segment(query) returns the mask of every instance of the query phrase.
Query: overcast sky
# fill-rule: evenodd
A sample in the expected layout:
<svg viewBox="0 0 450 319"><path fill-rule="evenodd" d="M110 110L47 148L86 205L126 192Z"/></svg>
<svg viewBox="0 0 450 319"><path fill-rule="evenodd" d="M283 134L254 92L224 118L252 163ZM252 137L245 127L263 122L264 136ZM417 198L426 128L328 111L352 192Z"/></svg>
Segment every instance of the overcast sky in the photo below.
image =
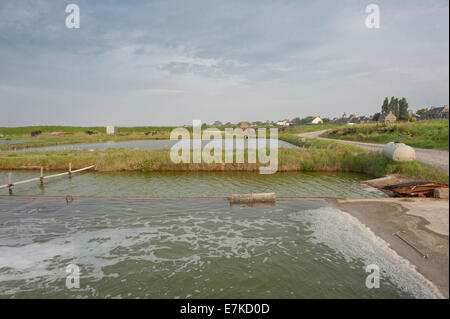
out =
<svg viewBox="0 0 450 319"><path fill-rule="evenodd" d="M194 118L210 123L215 120L236 122L243 120L276 120L313 115L336 117L343 113L372 114L379 111L384 96L406 97L412 109L449 104L449 1L393 0L373 1L380 6L380 29L368 29L365 24L366 16L365 9L372 1L351 0L329 1L274 0L134 1L76 1L0 0L0 126L46 125L169 125L190 124ZM81 28L67 29L65 8L70 2L79 5L81 13Z"/></svg>

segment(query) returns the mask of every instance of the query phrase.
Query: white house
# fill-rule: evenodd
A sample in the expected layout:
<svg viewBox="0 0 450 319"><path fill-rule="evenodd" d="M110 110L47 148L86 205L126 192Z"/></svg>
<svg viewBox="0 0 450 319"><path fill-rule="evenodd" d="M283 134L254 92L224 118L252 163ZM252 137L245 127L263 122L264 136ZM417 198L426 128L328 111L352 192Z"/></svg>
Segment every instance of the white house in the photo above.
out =
<svg viewBox="0 0 450 319"><path fill-rule="evenodd" d="M319 117L315 117L311 122L311 124L323 124L323 120Z"/></svg>
<svg viewBox="0 0 450 319"><path fill-rule="evenodd" d="M282 121L278 121L276 124L280 126L289 126L290 124L289 120L284 120Z"/></svg>
<svg viewBox="0 0 450 319"><path fill-rule="evenodd" d="M106 134L109 135L114 135L118 133L118 128L115 126L107 126L106 129Z"/></svg>

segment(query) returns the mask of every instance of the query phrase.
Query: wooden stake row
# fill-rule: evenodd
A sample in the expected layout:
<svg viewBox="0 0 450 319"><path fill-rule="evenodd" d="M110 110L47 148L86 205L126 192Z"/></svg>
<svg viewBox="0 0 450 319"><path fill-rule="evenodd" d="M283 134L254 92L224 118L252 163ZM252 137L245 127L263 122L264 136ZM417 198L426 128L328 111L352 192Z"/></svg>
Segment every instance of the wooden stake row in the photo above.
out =
<svg viewBox="0 0 450 319"><path fill-rule="evenodd" d="M67 172L52 175L44 176L43 171L43 167L40 168L40 175L39 177L21 181L15 182L13 184L12 176L12 172L8 173L8 184L2 185L0 185L0 189L7 188L11 189L15 186L32 182L40 181L42 184L45 179L48 179L67 175L70 176L75 173L81 172L95 167L95 165L92 165L81 169L75 170L72 171L72 165L73 164L69 163L69 171Z"/></svg>

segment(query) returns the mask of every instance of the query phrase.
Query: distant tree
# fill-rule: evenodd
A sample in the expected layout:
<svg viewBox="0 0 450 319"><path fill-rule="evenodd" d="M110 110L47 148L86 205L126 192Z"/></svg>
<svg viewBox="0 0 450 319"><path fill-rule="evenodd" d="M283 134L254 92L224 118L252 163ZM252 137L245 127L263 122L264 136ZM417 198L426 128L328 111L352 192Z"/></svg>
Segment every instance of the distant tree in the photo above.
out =
<svg viewBox="0 0 450 319"><path fill-rule="evenodd" d="M301 125L310 124L315 117L311 116L307 116L309 117L301 118L297 117L291 120L291 124L294 125Z"/></svg>
<svg viewBox="0 0 450 319"><path fill-rule="evenodd" d="M409 120L410 117L408 111L408 104L407 100L404 97L399 101L398 106L398 119L401 120Z"/></svg>
<svg viewBox="0 0 450 319"><path fill-rule="evenodd" d="M322 118L323 123L325 124L326 123L330 123L331 120L328 118Z"/></svg>
<svg viewBox="0 0 450 319"><path fill-rule="evenodd" d="M427 112L429 110L426 108L421 108L423 109L420 109L415 113L420 116Z"/></svg>
<svg viewBox="0 0 450 319"><path fill-rule="evenodd" d="M291 120L292 125L300 125L301 123L301 119L299 117L295 117L295 118Z"/></svg>
<svg viewBox="0 0 450 319"><path fill-rule="evenodd" d="M399 118L400 113L399 110L399 100L400 99L396 98L394 100L394 112L393 112L396 117Z"/></svg>
<svg viewBox="0 0 450 319"><path fill-rule="evenodd" d="M396 97L392 96L389 103L388 113L390 112L394 113L395 111L395 98Z"/></svg>
<svg viewBox="0 0 450 319"><path fill-rule="evenodd" d="M311 124L311 123L314 118L313 116L307 116L309 117L302 118L300 121L300 123L301 125L306 124Z"/></svg>
<svg viewBox="0 0 450 319"><path fill-rule="evenodd" d="M381 109L381 113L389 113L389 101L388 97L386 97L383 102Z"/></svg>
<svg viewBox="0 0 450 319"><path fill-rule="evenodd" d="M373 121L378 121L380 116L381 116L381 113L375 113L373 116Z"/></svg>

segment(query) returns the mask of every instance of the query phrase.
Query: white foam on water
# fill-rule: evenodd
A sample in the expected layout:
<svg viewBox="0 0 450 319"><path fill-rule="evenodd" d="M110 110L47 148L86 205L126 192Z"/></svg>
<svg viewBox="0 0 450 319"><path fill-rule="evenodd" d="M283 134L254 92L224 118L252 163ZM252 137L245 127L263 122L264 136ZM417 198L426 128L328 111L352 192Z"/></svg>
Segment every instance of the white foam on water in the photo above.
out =
<svg viewBox="0 0 450 319"><path fill-rule="evenodd" d="M31 218L27 222L23 219L20 227L25 236L17 236L6 245L0 246L0 279L0 283L11 281L26 281L19 287L3 289L2 294L9 295L25 291L31 291L35 288L46 288L66 277L65 268L68 264L78 264L81 268L81 275L98 281L107 276L117 277L116 273L105 275L104 267L115 265L123 261L136 260L150 261L159 264L157 271L169 271L169 277L180 271L186 271L190 265L196 265L201 269L204 264L203 257L251 258L253 254L252 249L256 247L266 247L267 242L266 238L249 238L245 232L263 232L263 225L271 225L273 221L263 218L254 220L208 219L204 217L180 216L165 221L158 220L146 222L139 227L127 228L117 228L113 225L105 229L88 231L84 230L86 220L75 218L67 226L68 232L51 239L41 242L32 241L35 236L42 233L48 224L48 220ZM159 250L170 249L173 243L186 244L190 251L184 255L164 258L159 254ZM17 225L3 227L6 232L17 230ZM167 262L178 262L176 269L163 264ZM202 250L201 255L194 253L198 248ZM106 219L103 224L111 224ZM33 232L26 232L33 227ZM210 228L212 222L215 226Z"/></svg>
<svg viewBox="0 0 450 319"><path fill-rule="evenodd" d="M293 220L299 221L306 224L308 230L313 231L312 238L312 242L324 244L334 250L341 253L347 262L357 261L361 261L365 264L364 269L367 265L374 264L378 266L381 272L380 284L381 286L383 277L387 278L400 289L412 295L417 298L444 298L437 288L427 279L417 271L414 265L391 249L388 243L378 236L356 218L347 213L331 207L322 207L317 209L302 211L288 215Z"/></svg>
<svg viewBox="0 0 450 319"><path fill-rule="evenodd" d="M330 207L321 208L290 214L290 221L267 218L263 216L234 218L227 214L216 215L207 212L191 215L148 215L142 223L137 221L135 216L128 218L124 217L118 218L97 216L90 220L80 216L74 216L64 221L63 225L67 232L49 233L49 227L57 222L54 218L44 219L30 217L20 219L20 223L4 224L0 236L0 268L6 267L0 271L0 286L4 295L10 295L43 287L51 289L58 289L55 284L66 278L65 267L71 263L81 266L81 278L88 277L94 280L100 280L106 276L117 279L117 268L107 272L104 268L128 261L148 261L153 263L153 271L158 271L168 279L180 272L190 272L191 268L202 272L209 262L208 258L236 258L245 259L260 256L263 263L270 263L274 254L282 253L290 256L293 261L299 259L298 255L292 255L289 245L295 246L295 240L286 242L283 234L288 230L299 232L298 221L302 222L312 232L316 243L323 243L344 256L350 264L353 259L363 260L367 264L376 263L383 272L383 276L388 276L395 285L417 297L428 298L441 297L436 289L407 262L390 249L386 243L376 236L355 218ZM8 281L25 280L14 287L9 287ZM109 228L88 230L86 224ZM279 216L285 209L275 208L272 212ZM46 236L51 239L37 242L39 235ZM333 257L326 254L319 256L323 258ZM168 254L166 249L179 249L173 251ZM95 290L88 295L96 294Z"/></svg>

